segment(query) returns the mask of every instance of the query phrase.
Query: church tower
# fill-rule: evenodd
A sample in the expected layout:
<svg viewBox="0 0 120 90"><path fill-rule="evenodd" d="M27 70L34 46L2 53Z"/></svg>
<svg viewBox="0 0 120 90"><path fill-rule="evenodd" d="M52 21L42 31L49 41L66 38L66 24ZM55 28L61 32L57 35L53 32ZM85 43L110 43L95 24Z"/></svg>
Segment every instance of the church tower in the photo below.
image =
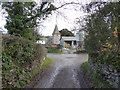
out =
<svg viewBox="0 0 120 90"><path fill-rule="evenodd" d="M53 39L52 38L53 42L52 40L53 44L60 44L60 39L61 35L58 29L57 25L56 24L52 35Z"/></svg>

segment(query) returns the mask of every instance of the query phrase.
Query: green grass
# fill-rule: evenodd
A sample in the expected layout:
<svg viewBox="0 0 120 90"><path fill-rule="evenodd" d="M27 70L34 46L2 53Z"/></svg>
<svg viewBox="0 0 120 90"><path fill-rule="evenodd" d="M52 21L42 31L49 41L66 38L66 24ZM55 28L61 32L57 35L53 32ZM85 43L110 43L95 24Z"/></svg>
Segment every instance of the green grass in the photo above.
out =
<svg viewBox="0 0 120 90"><path fill-rule="evenodd" d="M97 73L90 68L88 64L88 62L86 62L82 64L82 66L85 70L85 72L86 70L89 75L91 82L95 87L100 88L112 88L112 87L109 83L104 80L103 79L100 75L97 74L99 73Z"/></svg>
<svg viewBox="0 0 120 90"><path fill-rule="evenodd" d="M88 64L88 62L84 62L81 66L87 71L91 69L90 68Z"/></svg>
<svg viewBox="0 0 120 90"><path fill-rule="evenodd" d="M59 49L48 49L48 53L61 53L63 52Z"/></svg>
<svg viewBox="0 0 120 90"><path fill-rule="evenodd" d="M23 88L26 84L30 82L30 79L36 75L38 73L44 68L48 67L52 62L52 59L46 57L43 61L38 67L34 68L33 69L31 72L25 74L23 78L17 83L16 84L14 87L17 88Z"/></svg>
<svg viewBox="0 0 120 90"><path fill-rule="evenodd" d="M62 51L68 51L70 50L62 49Z"/></svg>
<svg viewBox="0 0 120 90"><path fill-rule="evenodd" d="M48 66L52 63L52 59L47 57L46 57L44 61L43 62L42 66L40 67L44 68Z"/></svg>
<svg viewBox="0 0 120 90"><path fill-rule="evenodd" d="M78 50L75 52L73 52L77 54L84 53L88 53L84 50Z"/></svg>

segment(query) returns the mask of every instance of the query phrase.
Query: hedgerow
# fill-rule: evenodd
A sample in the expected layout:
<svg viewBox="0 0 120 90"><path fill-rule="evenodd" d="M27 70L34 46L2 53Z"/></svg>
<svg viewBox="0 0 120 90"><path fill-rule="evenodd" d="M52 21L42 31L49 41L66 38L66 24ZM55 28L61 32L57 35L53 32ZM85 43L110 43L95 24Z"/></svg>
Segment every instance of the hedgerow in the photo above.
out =
<svg viewBox="0 0 120 90"><path fill-rule="evenodd" d="M6 88L12 88L16 86L19 82L26 74L27 73L32 71L32 69L40 65L42 61L45 56L45 52L46 52L45 48L41 45L40 44L36 44L28 40L21 37L18 37L10 35L3 35L2 38L3 38L2 51L2 79L3 87Z"/></svg>

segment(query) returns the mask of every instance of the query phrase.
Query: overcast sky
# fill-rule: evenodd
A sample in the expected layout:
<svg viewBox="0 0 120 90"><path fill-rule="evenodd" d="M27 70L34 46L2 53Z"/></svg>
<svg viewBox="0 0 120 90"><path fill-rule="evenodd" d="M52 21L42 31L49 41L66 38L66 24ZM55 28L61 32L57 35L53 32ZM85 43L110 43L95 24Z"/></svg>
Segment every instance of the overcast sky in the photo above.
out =
<svg viewBox="0 0 120 90"><path fill-rule="evenodd" d="M60 9L55 12L53 12L53 14L49 16L50 17L46 19L43 24L45 27L43 29L39 28L39 31L42 32L43 35L47 36L52 35L55 25L56 23L57 25L59 30L66 28L69 30L72 30L74 28L75 24L76 17L77 18L81 17L82 20L82 16L83 18L85 14L86 15L82 10L79 9L81 9L81 5L66 5L66 6ZM89 0L86 1L84 0L79 1L81 0L55 0L54 3L56 7L58 7L65 3L74 2L79 3L77 2L84 4L87 2L88 4ZM57 12L57 11L61 13L60 14L58 13Z"/></svg>
<svg viewBox="0 0 120 90"><path fill-rule="evenodd" d="M6 21L4 17L3 19L2 11L3 11L0 5L0 31L1 29L1 28L5 30L3 31L7 31L4 29L4 25L6 24Z"/></svg>
<svg viewBox="0 0 120 90"><path fill-rule="evenodd" d="M75 24L75 19L79 17L81 17L81 20L83 16L84 18L85 13L81 10L79 9L81 9L81 5L66 5L65 7L61 8L58 10L52 13L52 15L49 15L49 17L43 21L42 25L45 27L39 27L38 29L40 34L41 32L42 34L43 35L48 36L52 35L53 29L54 31L55 24L57 24L59 30L66 28L69 30L72 30L74 28ZM54 0L54 2L53 2L56 7L58 7L65 3L74 2L79 3L77 2L84 4L90 2L90 0ZM4 29L5 32L4 26L6 23L5 18L3 18L1 12L1 7L0 10L0 27Z"/></svg>

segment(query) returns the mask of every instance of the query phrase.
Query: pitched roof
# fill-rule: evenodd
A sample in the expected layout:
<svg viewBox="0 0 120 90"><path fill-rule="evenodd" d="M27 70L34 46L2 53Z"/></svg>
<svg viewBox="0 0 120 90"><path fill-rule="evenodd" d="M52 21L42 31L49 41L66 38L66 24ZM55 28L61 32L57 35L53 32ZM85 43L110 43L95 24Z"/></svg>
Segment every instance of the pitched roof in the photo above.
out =
<svg viewBox="0 0 120 90"><path fill-rule="evenodd" d="M64 37L60 38L63 39L65 41L72 41L76 40L76 37Z"/></svg>
<svg viewBox="0 0 120 90"><path fill-rule="evenodd" d="M59 35L60 35L60 33L56 24L52 35L56 35L54 34Z"/></svg>
<svg viewBox="0 0 120 90"><path fill-rule="evenodd" d="M56 45L51 45L51 47L59 47Z"/></svg>

